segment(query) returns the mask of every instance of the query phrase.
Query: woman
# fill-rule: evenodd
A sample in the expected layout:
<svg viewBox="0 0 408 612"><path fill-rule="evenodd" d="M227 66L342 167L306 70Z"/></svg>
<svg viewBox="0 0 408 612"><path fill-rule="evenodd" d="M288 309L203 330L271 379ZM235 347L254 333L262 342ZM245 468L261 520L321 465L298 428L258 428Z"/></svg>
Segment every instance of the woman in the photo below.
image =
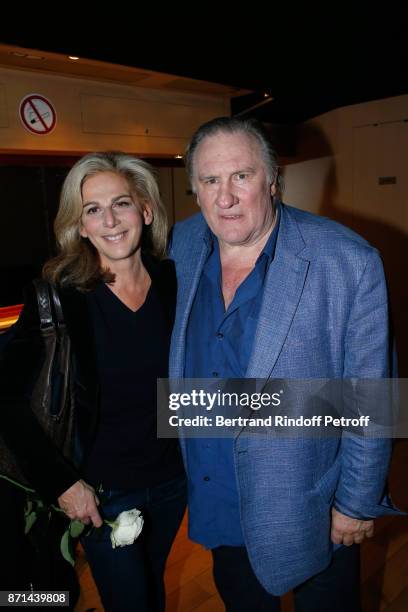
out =
<svg viewBox="0 0 408 612"><path fill-rule="evenodd" d="M96 153L87 155L75 164L64 182L55 228L59 254L44 266L43 277L58 287L65 319L71 340L75 365L75 406L77 466L71 465L59 454L35 422L26 400L15 397L17 369L27 380L38 372L40 343L36 300L33 289L27 294L23 311L1 377L9 391L0 392L19 413L19 431L13 425L13 417L8 418L7 437L29 481L48 501L56 501L69 518L100 527L103 518L114 519L121 511L137 508L143 513L144 529L133 545L112 549L109 526L105 526L83 538L83 544L106 611L164 610L163 577L165 562L185 509L185 479L178 445L175 440L156 438L156 378L167 376L169 346L175 306L175 276L171 261L162 260L167 232L165 212L149 164L122 153Z"/></svg>

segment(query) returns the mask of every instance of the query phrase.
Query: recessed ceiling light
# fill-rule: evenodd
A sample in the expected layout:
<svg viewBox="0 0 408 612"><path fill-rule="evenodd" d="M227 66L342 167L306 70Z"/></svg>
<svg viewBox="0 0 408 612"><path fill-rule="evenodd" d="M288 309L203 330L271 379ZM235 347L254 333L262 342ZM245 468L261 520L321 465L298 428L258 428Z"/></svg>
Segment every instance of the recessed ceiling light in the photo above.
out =
<svg viewBox="0 0 408 612"><path fill-rule="evenodd" d="M19 57L26 57L26 53L14 51L12 51L11 50L10 55L13 55Z"/></svg>
<svg viewBox="0 0 408 612"><path fill-rule="evenodd" d="M182 155L178 154L173 157L176 159L182 159L183 157Z"/></svg>
<svg viewBox="0 0 408 612"><path fill-rule="evenodd" d="M77 56L69 56L67 57L71 60L75 60L74 61L81 59Z"/></svg>
<svg viewBox="0 0 408 612"><path fill-rule="evenodd" d="M35 60L42 60L46 59L44 57L32 54L26 54L26 59Z"/></svg>

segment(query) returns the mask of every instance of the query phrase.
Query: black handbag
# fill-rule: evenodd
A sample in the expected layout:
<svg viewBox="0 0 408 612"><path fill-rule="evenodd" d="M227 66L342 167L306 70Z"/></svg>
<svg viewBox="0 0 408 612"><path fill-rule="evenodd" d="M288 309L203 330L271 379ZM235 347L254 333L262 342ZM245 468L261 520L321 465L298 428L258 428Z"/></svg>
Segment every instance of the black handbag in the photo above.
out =
<svg viewBox="0 0 408 612"><path fill-rule="evenodd" d="M73 386L71 344L64 320L61 304L58 293L54 285L43 280L38 279L33 281L36 292L41 334L45 356L40 373L33 387L30 402L30 407L44 430L56 446L67 459L71 459L73 452L74 393ZM0 473L25 484L29 484L18 466L18 461L0 438Z"/></svg>

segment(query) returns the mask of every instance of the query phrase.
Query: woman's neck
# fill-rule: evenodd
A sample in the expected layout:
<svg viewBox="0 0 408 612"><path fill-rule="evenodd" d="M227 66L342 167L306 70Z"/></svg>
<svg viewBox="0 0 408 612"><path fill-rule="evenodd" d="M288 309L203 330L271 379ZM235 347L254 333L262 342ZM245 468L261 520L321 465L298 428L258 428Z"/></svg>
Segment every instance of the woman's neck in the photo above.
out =
<svg viewBox="0 0 408 612"><path fill-rule="evenodd" d="M127 305L130 309L135 311L144 303L151 284L151 279L142 261L139 250L138 257L117 262L116 261L114 266L110 266L110 270L115 276L115 281L108 286L118 298Z"/></svg>

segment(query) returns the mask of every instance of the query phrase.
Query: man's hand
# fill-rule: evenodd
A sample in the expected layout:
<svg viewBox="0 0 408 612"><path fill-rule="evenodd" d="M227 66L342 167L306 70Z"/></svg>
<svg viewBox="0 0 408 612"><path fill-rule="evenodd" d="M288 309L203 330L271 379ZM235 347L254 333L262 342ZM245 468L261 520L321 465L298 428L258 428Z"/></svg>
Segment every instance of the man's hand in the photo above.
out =
<svg viewBox="0 0 408 612"><path fill-rule="evenodd" d="M100 527L103 523L97 508L99 501L93 488L82 480L80 480L75 483L58 498L58 503L60 507L70 519L77 519L86 524L92 522L95 527Z"/></svg>
<svg viewBox="0 0 408 612"><path fill-rule="evenodd" d="M332 512L331 541L336 544L343 544L350 547L354 543L359 544L366 538L372 537L374 532L374 520L361 520L349 517L339 512L333 506Z"/></svg>

